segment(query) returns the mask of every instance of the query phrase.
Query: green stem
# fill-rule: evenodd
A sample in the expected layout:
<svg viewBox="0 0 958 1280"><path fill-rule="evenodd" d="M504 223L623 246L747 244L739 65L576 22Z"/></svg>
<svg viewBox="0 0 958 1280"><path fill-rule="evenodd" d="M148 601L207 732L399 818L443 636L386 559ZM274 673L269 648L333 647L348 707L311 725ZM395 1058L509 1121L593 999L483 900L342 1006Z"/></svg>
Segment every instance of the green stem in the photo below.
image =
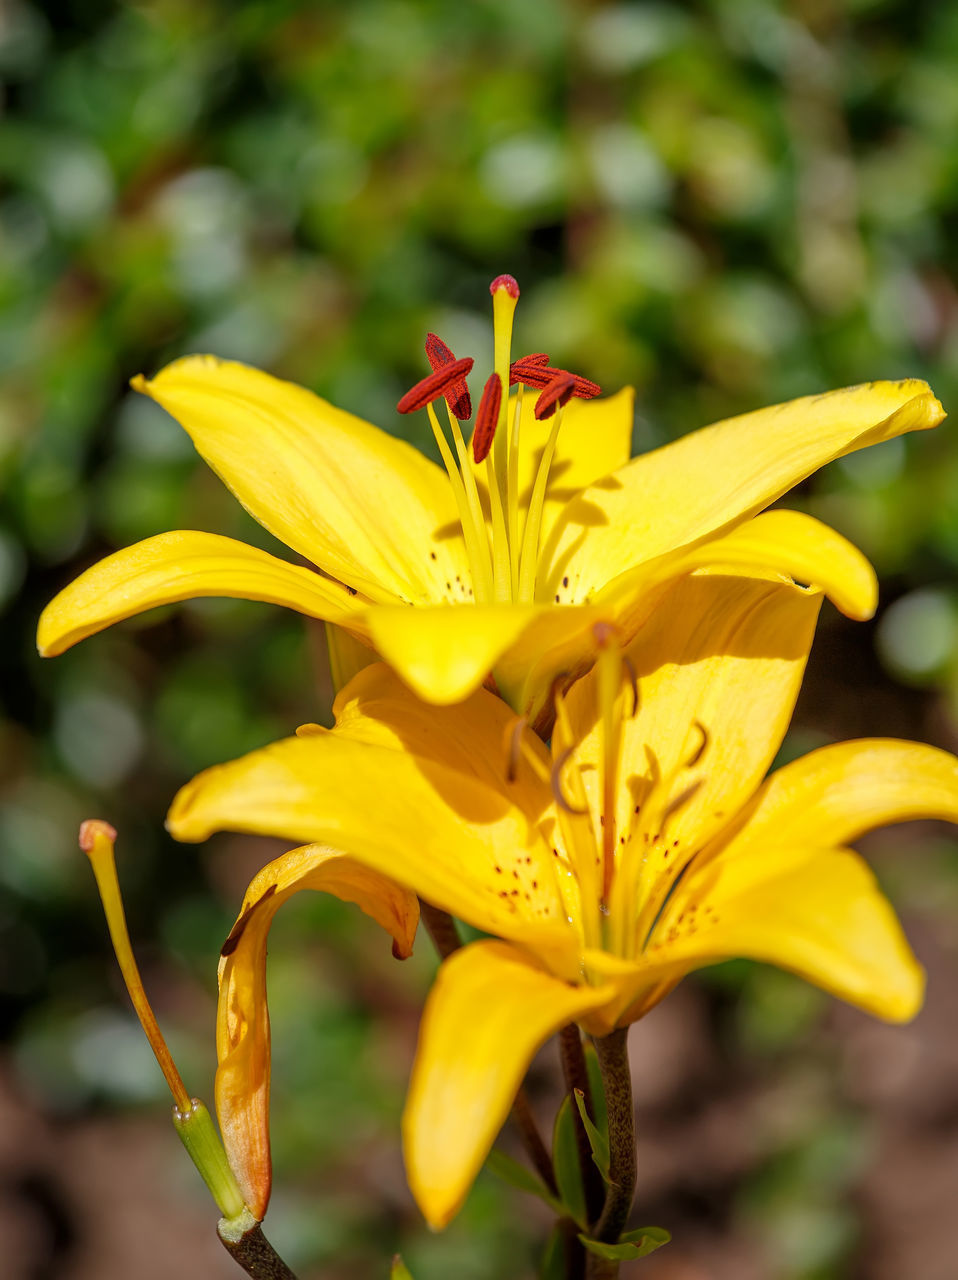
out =
<svg viewBox="0 0 958 1280"><path fill-rule="evenodd" d="M562 1069L565 1082L572 1104L572 1114L580 1173L582 1179L589 1225L594 1224L602 1211L604 1195L603 1184L599 1171L592 1157L591 1146L574 1097L574 1091L581 1090L588 1115L594 1122L595 1114L591 1094L591 1087L580 1033L577 1025L569 1024L561 1029L558 1036Z"/></svg>
<svg viewBox="0 0 958 1280"><path fill-rule="evenodd" d="M626 1224L631 1208L635 1190L636 1168L634 1113L627 1045L627 1028L617 1028L610 1035L594 1039L607 1100L610 1150L610 1179L602 1212L594 1232L594 1238L607 1243L616 1243Z"/></svg>
<svg viewBox="0 0 958 1280"><path fill-rule="evenodd" d="M217 1230L221 1242L240 1267L255 1280L296 1280L295 1274L276 1253L264 1235L260 1223L246 1210L242 1215L231 1219L224 1218L220 1220Z"/></svg>

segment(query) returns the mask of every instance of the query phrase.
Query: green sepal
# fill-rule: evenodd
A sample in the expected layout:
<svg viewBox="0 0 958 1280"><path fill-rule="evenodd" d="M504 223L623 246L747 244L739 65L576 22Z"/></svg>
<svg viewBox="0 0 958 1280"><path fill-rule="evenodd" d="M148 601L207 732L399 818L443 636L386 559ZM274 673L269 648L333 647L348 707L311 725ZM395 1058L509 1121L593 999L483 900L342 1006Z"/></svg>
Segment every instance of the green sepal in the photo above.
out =
<svg viewBox="0 0 958 1280"><path fill-rule="evenodd" d="M543 1201L559 1216L564 1216L565 1208L558 1198L554 1196L537 1176L520 1163L501 1151L493 1150L487 1160L487 1167L510 1186L537 1196Z"/></svg>
<svg viewBox="0 0 958 1280"><path fill-rule="evenodd" d="M200 1100L193 1098L189 1112L181 1112L175 1105L172 1112L173 1124L183 1144L204 1180L225 1220L237 1219L246 1209L242 1194L229 1165L224 1148L207 1108Z"/></svg>
<svg viewBox="0 0 958 1280"><path fill-rule="evenodd" d="M398 1253L393 1256L390 1274L390 1280L414 1280L408 1269L403 1262L400 1255Z"/></svg>
<svg viewBox="0 0 958 1280"><path fill-rule="evenodd" d="M588 1138L593 1160L605 1182L609 1183L610 1152L608 1137L598 1129L589 1117L585 1104L584 1093L579 1089L574 1089L574 1097L582 1122Z"/></svg>
<svg viewBox="0 0 958 1280"><path fill-rule="evenodd" d="M565 1095L556 1117L553 1135L553 1165L556 1182L564 1212L584 1229L588 1222L585 1195L579 1162L574 1116L570 1098Z"/></svg>
<svg viewBox="0 0 958 1280"><path fill-rule="evenodd" d="M587 1250L604 1259L616 1261L632 1260L647 1256L670 1241L672 1236L666 1229L657 1227L645 1227L624 1234L615 1245L589 1239L585 1234L580 1233L578 1238Z"/></svg>

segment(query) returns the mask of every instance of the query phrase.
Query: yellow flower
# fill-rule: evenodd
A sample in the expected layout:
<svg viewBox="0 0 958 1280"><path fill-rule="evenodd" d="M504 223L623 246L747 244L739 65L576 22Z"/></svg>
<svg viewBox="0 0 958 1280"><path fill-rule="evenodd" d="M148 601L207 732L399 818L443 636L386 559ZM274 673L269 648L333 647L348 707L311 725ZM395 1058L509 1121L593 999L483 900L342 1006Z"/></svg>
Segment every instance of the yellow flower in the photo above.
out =
<svg viewBox="0 0 958 1280"><path fill-rule="evenodd" d="M905 1021L920 1007L924 979L889 905L849 842L873 826L924 816L958 821L958 760L925 744L869 739L824 747L764 778L787 727L810 647L821 595L778 580L701 572L674 583L649 623L623 653L607 625L593 639L600 653L593 671L557 698L556 726L550 750L498 699L481 689L459 708L426 708L381 663L364 670L338 697L334 730L315 728L197 776L173 801L168 826L180 840L201 840L221 827L321 842L491 935L444 962L426 1007L404 1123L406 1157L411 1186L429 1222L440 1227L455 1213L491 1145L536 1047L570 1019L601 1036L642 1016L691 969L738 955L778 964L882 1018ZM235 955L230 980L250 1025L265 1025L262 947ZM263 1103L244 1084L245 1064L231 1085L235 1129L265 1134ZM281 858L268 875L284 875L288 890L295 889L296 865ZM259 911L256 887L243 908L247 931ZM269 1048L259 1032L257 1072ZM233 1043L223 1040L220 1053L229 1064Z"/></svg>
<svg viewBox="0 0 958 1280"><path fill-rule="evenodd" d="M857 448L941 422L943 409L922 381L879 382L797 400L716 424L631 461L632 391L600 400L576 398L549 418L535 415L598 388L528 355L510 364L512 320L519 289L509 276L494 281L496 371L483 397L484 431L495 435L486 461L475 464L450 409L447 438L430 402L429 417L447 467L445 472L408 445L298 387L241 364L196 355L176 361L153 378L132 381L183 424L199 452L261 524L319 572L219 535L184 530L151 537L96 564L57 596L39 619L38 647L52 656L116 621L161 604L215 594L268 601L338 625L389 662L421 697L436 703L458 702L494 673L498 688L513 706L546 724L548 693L556 673L583 672L592 663L592 627L598 619L613 619L627 638L637 632L666 584L702 565L745 565L820 586L851 617L870 617L876 602L874 574L860 555L828 527L795 512L755 515L820 466ZM438 397L448 349L431 335L426 349L438 371L427 380ZM463 414L465 383L458 377L447 398ZM415 408L431 398L419 388L407 403ZM544 389L535 406L522 382ZM501 392L515 378L522 380L512 397Z"/></svg>

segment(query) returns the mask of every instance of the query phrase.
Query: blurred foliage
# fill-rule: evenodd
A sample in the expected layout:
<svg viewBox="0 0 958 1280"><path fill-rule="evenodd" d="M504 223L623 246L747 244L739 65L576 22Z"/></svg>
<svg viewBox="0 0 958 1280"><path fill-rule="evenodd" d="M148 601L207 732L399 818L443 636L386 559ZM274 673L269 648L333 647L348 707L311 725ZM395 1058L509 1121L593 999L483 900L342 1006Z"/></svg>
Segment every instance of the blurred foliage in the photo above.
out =
<svg viewBox="0 0 958 1280"><path fill-rule="evenodd" d="M199 852L170 844L160 827L166 801L190 772L329 713L321 638L276 609L223 601L187 605L126 624L41 665L32 633L41 605L82 567L115 547L172 527L208 529L271 544L196 460L184 433L126 383L182 352L204 350L266 366L427 447L421 425L395 415L397 395L423 372L421 339L428 328L486 364L491 352L487 280L508 269L523 285L516 340L614 388L629 381L638 389L636 448L645 449L713 419L808 392L876 377L926 376L948 407L958 391L958 7L912 0L691 0L684 4L555 0L441 0L56 2L7 1L0 12L0 607L3 611L0 830L0 1012L23 1088L59 1114L132 1106L161 1095L111 979L102 923L74 836L81 817L107 815L121 830L121 872L148 976L196 1089L208 1092L214 959L247 876L269 852L224 841ZM297 1264L379 1276L399 1243L416 1277L513 1275L540 1230L487 1178L446 1237L424 1239L403 1188L394 1143L405 1069L429 958L395 969L378 937L335 903L298 903L277 926L272 975L275 1011L277 1192L272 1233ZM958 446L949 424L931 436L893 442L835 465L802 489L800 501L861 544L884 579L878 627L827 626L798 736L895 731L953 742L958 690ZM856 1248L855 1216L844 1201L865 1141L833 1090L743 1183L728 1222L757 1222L785 1280L843 1277ZM812 1072L824 1048L805 1049L828 1004L782 977L734 965L703 981L703 999L738 1011L724 1023L733 1060ZM912 880L896 869L901 901L954 903L958 869L952 850Z"/></svg>

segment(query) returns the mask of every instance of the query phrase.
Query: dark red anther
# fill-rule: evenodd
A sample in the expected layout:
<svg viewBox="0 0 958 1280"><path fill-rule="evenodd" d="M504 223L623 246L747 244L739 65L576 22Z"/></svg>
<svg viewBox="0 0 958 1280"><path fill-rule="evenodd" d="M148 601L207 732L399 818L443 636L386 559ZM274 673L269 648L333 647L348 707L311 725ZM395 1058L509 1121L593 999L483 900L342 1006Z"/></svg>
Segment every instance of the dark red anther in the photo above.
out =
<svg viewBox="0 0 958 1280"><path fill-rule="evenodd" d="M560 373L552 379L539 395L534 408L535 417L539 420L551 417L559 407L564 406L573 395L575 388L575 379L572 374Z"/></svg>
<svg viewBox="0 0 958 1280"><path fill-rule="evenodd" d="M463 422L472 416L471 396L464 378L448 390L446 397L450 409L456 418ZM425 353L434 372L455 361L454 352L436 335L428 332L425 345Z"/></svg>
<svg viewBox="0 0 958 1280"><path fill-rule="evenodd" d="M486 383L480 401L472 441L473 455L476 463L482 462L490 452L498 423L502 394L502 384L498 374L492 373Z"/></svg>
<svg viewBox="0 0 958 1280"><path fill-rule="evenodd" d="M494 279L489 286L491 295L495 295L498 290L503 289L514 299L518 299L520 292L518 284L514 277L508 274L501 274Z"/></svg>
<svg viewBox="0 0 958 1280"><path fill-rule="evenodd" d="M549 365L547 360L540 355L522 357L510 366L510 386L519 383L538 389L544 389L549 383L560 375L566 375L574 378L574 389L573 394L576 398L591 399L601 394L601 386L579 375L570 374L566 371Z"/></svg>
<svg viewBox="0 0 958 1280"><path fill-rule="evenodd" d="M444 394L455 383L463 379L472 369L474 362L472 358L464 358L443 366L423 379L408 391L400 400L397 406L398 412L405 414L421 409Z"/></svg>

